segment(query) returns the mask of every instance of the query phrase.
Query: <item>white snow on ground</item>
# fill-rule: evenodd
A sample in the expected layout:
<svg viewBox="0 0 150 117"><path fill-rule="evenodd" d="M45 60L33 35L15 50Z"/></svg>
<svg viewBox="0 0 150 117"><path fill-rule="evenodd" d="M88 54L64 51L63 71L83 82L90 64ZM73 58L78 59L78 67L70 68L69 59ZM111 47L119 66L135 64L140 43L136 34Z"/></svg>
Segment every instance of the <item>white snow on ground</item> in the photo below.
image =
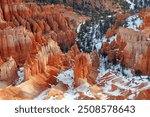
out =
<svg viewBox="0 0 150 117"><path fill-rule="evenodd" d="M130 6L131 11L132 10L136 10L137 7L135 6L141 7L139 8L144 8L146 5L148 7L150 5L145 2L147 0L123 0L126 1Z"/></svg>
<svg viewBox="0 0 150 117"><path fill-rule="evenodd" d="M58 80L69 86L68 90L65 92L64 96L65 97L61 99L64 100L74 100L78 98L79 96L79 92L81 92L85 95L89 97L94 97L92 93L91 94L89 87L90 89L90 85L87 83L86 83L82 85L77 88L74 88L73 84L74 74L73 69L69 69L69 70L62 72L56 77ZM50 88L44 91L38 96L34 99L36 100L40 100L45 98L50 89ZM48 99L50 100L55 100L55 96L53 96Z"/></svg>
<svg viewBox="0 0 150 117"><path fill-rule="evenodd" d="M118 89L116 90L115 90L111 92L108 91L106 92L114 96L120 96L121 94L120 90Z"/></svg>
<svg viewBox="0 0 150 117"><path fill-rule="evenodd" d="M68 92L64 94L64 98L61 100L75 100L78 96L79 98L79 94L78 93L74 93L76 92L72 90L68 90Z"/></svg>
<svg viewBox="0 0 150 117"><path fill-rule="evenodd" d="M73 84L74 74L73 69L70 69L65 71L60 73L56 78L63 83L69 86L68 91L64 94L64 98L61 100L74 100L77 96L78 98L78 94L75 94L75 91L73 89ZM40 100L44 99L47 95L47 93L51 90L49 89L51 88L47 89L40 94L40 95L35 98L36 100ZM57 97L53 96L48 99L50 100L55 100L55 98Z"/></svg>
<svg viewBox="0 0 150 117"><path fill-rule="evenodd" d="M91 28L90 32L91 34L93 29L93 31L95 34L94 33L92 38L94 38L92 39L96 38L96 33L99 26L99 24L97 24L92 27Z"/></svg>
<svg viewBox="0 0 150 117"><path fill-rule="evenodd" d="M85 21L83 22L78 25L77 30L76 28L77 33L79 33L81 26L81 25L85 24Z"/></svg>
<svg viewBox="0 0 150 117"><path fill-rule="evenodd" d="M130 9L132 9L133 10L135 6L136 5L132 2L130 1L132 0L125 0L126 2L130 4Z"/></svg>
<svg viewBox="0 0 150 117"><path fill-rule="evenodd" d="M73 91L74 88L73 87L74 73L73 69L70 69L61 73L56 77L58 80L63 82L63 83L68 85L69 87L67 91L64 95L64 98L61 100L74 100L77 96L78 98L78 93L77 95L74 89Z"/></svg>
<svg viewBox="0 0 150 117"><path fill-rule="evenodd" d="M97 84L102 83L100 82L105 82L105 86L102 87L102 92L98 93L98 94L101 98L102 99L107 99L109 95L115 96L119 96L123 95L125 89L125 91L127 91L131 90L132 93L128 96L128 99L134 99L135 96L138 95L139 91L144 90L150 88L150 82L148 82L147 76L140 76L142 77L137 76L133 76L131 72L131 69L121 69L123 68L119 65L113 65L110 63L108 64L109 68L108 68L104 65L106 65L107 56L105 59L101 56L100 58L101 62L99 70L100 71L99 75L97 79ZM74 100L78 98L80 96L79 93L83 93L86 96L93 98L95 98L95 97L90 90L90 85L86 82L83 83L83 84L76 88L75 89L73 85L74 74L73 69L69 69L69 70L62 72L56 77L60 81L69 86L68 90L65 92L64 97L62 100ZM41 94L34 99L39 100L40 100L45 98L50 89L50 88L41 93ZM112 90L112 85L114 85L119 88ZM55 100L56 98L57 97L53 96L48 100ZM111 75L103 77L105 74L109 72L110 74ZM124 72L124 76L123 74Z"/></svg>
<svg viewBox="0 0 150 117"><path fill-rule="evenodd" d="M85 95L89 97L94 98L95 96L91 93L90 89L90 85L86 82L87 83L84 83L78 87L77 88L76 90L79 92L81 92Z"/></svg>
<svg viewBox="0 0 150 117"><path fill-rule="evenodd" d="M102 42L99 42L95 45L97 52L101 49L102 45Z"/></svg>
<svg viewBox="0 0 150 117"><path fill-rule="evenodd" d="M80 26L77 27L77 33L79 33L82 23L78 25Z"/></svg>
<svg viewBox="0 0 150 117"><path fill-rule="evenodd" d="M136 93L134 93L130 95L129 94L128 99L134 99L135 96L136 98Z"/></svg>
<svg viewBox="0 0 150 117"><path fill-rule="evenodd" d="M99 52L102 47L102 43L107 42L111 43L112 41L116 39L116 35L113 36L107 39L104 35L103 38L98 40L99 39L95 39L94 41L97 52Z"/></svg>
<svg viewBox="0 0 150 117"><path fill-rule="evenodd" d="M108 39L109 40L109 44L110 43L114 40L116 39L116 35L114 36L113 36Z"/></svg>
<svg viewBox="0 0 150 117"><path fill-rule="evenodd" d="M104 66L106 59L104 57L100 57L100 61L99 74L100 78L101 77L107 73L109 71L105 69L105 64Z"/></svg>
<svg viewBox="0 0 150 117"><path fill-rule="evenodd" d="M113 84L120 88L127 90L132 90L133 92L129 97L129 99L132 99L138 91L143 90L150 88L150 83L147 78L149 76L140 76L142 77L137 76L133 76L131 69L127 69L127 68L122 69L121 65L112 65L112 64L107 62L107 57L105 58L101 56L100 55L100 60L99 75L97 79L97 83L100 83L101 79L101 78L105 78L103 77L106 73L110 73L112 74L107 77L112 80L105 81L106 85L103 87L102 88L104 92L105 93L115 96L117 96L121 95L121 93L119 89L118 89L114 91L110 91L111 87L111 85ZM131 16L126 19L127 23L127 28L130 28L136 30L134 31L139 31L138 28L143 22L142 19L137 16L138 15L135 15ZM97 51L99 52L101 48L103 42L107 42L111 43L112 41L116 39L116 35L108 39L104 36L102 39L102 42L97 43L96 46ZM123 83L118 82L112 83L112 81L113 80L118 78L118 79L122 78L121 79L125 82ZM137 90L136 86L138 86L145 83L145 84L148 83L148 84ZM107 95L103 94L103 98L105 96L104 100L107 96ZM135 5L130 2L132 1L127 1L129 2L133 5L130 6L134 6ZM129 85L125 85L129 83ZM149 40L148 38L147 40Z"/></svg>
<svg viewBox="0 0 150 117"><path fill-rule="evenodd" d="M74 86L73 82L74 78L74 73L73 69L70 69L66 71L59 74L56 78L60 80L58 81L62 81L63 83L68 85L69 87L67 91L64 95L64 98L61 100L73 100L77 98L79 96L74 89L73 84Z"/></svg>
<svg viewBox="0 0 150 117"><path fill-rule="evenodd" d="M74 75L73 69L70 69L61 73L56 77L58 80L63 82L63 83L68 85L70 89L71 88L73 87L73 83Z"/></svg>
<svg viewBox="0 0 150 117"><path fill-rule="evenodd" d="M107 38L105 36L102 38L102 42L107 42L111 43L112 41L116 39L116 35L111 36L113 37Z"/></svg>
<svg viewBox="0 0 150 117"><path fill-rule="evenodd" d="M93 97L93 95L90 91L89 89L89 85L90 84L86 83L76 88L75 89L73 85L74 74L73 69L69 69L71 70L68 70L64 72L63 72L56 77L65 84L68 84L69 88L67 92L64 94L64 98L61 100L73 100L79 97L79 94L77 93L81 92L85 95L89 97Z"/></svg>
<svg viewBox="0 0 150 117"><path fill-rule="evenodd" d="M134 16L130 16L126 19L127 23L127 28L130 28L135 30L136 31L140 31L138 29L140 25L142 25L143 22L141 18L140 18L136 15L132 15Z"/></svg>
<svg viewBox="0 0 150 117"><path fill-rule="evenodd" d="M102 97L106 97L103 99L106 99L107 95L120 96L122 93L120 89L117 89L113 91L111 91L111 88L112 84L118 87L119 88L123 89L127 91L130 90L132 91L131 95L129 95L128 99L134 99L135 95L137 95L139 92L140 91L150 88L150 83L148 77L149 76L133 76L132 71L131 69L127 68L122 69L121 65L112 65L111 63L107 63L107 57L105 58L101 56L100 57L100 65L99 70L100 72L98 77L97 78L97 84L102 83L100 82L105 82L105 86L103 87L102 88L104 93ZM107 73L110 73L110 75L105 77L103 76ZM108 79L105 81L103 80Z"/></svg>
<svg viewBox="0 0 150 117"><path fill-rule="evenodd" d="M16 85L19 85L24 79L24 68L22 66L20 69L19 67L18 74L18 78L15 82Z"/></svg>

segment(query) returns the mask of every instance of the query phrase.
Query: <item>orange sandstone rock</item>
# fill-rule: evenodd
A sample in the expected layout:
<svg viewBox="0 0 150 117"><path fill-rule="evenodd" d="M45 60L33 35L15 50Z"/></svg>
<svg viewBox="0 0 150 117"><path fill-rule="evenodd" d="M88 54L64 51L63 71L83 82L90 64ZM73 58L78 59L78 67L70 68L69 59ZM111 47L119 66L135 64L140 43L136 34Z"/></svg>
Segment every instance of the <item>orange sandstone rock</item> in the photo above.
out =
<svg viewBox="0 0 150 117"><path fill-rule="evenodd" d="M12 84L13 84L13 83L18 77L17 70L18 72L17 67L15 60L11 57L10 57L8 61L5 62L0 64L0 88L4 88Z"/></svg>

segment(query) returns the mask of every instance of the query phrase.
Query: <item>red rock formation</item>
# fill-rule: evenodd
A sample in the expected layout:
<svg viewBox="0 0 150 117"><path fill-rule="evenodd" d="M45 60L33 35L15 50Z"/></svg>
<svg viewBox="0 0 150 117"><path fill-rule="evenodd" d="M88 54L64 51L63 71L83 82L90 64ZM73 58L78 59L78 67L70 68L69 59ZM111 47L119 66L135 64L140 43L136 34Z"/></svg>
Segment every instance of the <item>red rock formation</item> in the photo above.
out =
<svg viewBox="0 0 150 117"><path fill-rule="evenodd" d="M135 100L142 100L140 99L145 100L150 100L150 89L146 89L146 90L140 92L135 98Z"/></svg>
<svg viewBox="0 0 150 117"><path fill-rule="evenodd" d="M149 66L149 54L148 56L149 48L149 41L147 40L145 34L141 32L137 32L131 29L123 28L119 28L117 35L117 39L113 41L109 44L104 44L101 52L104 53L104 50L108 55L108 57L110 61L112 61L114 57L118 62L118 63L122 61L122 65L123 64L127 67L135 69L136 70L134 71L139 70L141 71L143 75L149 75L150 71L148 70L150 69Z"/></svg>
<svg viewBox="0 0 150 117"><path fill-rule="evenodd" d="M116 34L116 27L113 26L107 30L106 34L106 38L109 38Z"/></svg>
<svg viewBox="0 0 150 117"><path fill-rule="evenodd" d="M64 71L71 68L74 69L74 84L75 88L78 88L85 83L87 87L92 95L91 97L87 96L84 92L79 92L79 97L76 99L113 99L117 100L128 99L136 92L132 91L127 88L131 82L125 80L110 72L104 75L100 80L99 84L96 84L98 74L99 60L97 53L95 51L89 54L81 53L75 43L76 35L74 30L79 23L86 18L82 18L77 14L73 12L72 8L68 7L67 8L63 5L49 5L41 6L31 2L27 3L23 2L20 0L1 0L0 15L0 78L0 88L6 88L1 90L0 91L0 99L33 99L43 91L49 88L50 89L45 99L48 99L55 95L57 99L62 99L64 95L69 87L61 82L56 78L60 72ZM136 70L141 70L143 74L147 75L150 71L150 48L148 39L149 37L149 33L147 33L149 22L149 16L144 14L143 16L144 23L141 32L136 32L130 29L118 28L116 25L123 22L123 20L129 15L117 15L119 23L115 24L107 33L106 37L108 38L117 33L117 39L111 42L112 43L104 42L101 50L102 54L108 54L109 61L113 61L115 57L117 63L123 64L127 67L130 67ZM12 84L17 78L17 66L24 66L24 82L23 82L17 86L7 86ZM148 89L142 90L133 97L133 99L149 99L149 91ZM90 2L93 7L97 8L101 3L109 6L108 1L106 4L105 0L98 1L84 0L84 5ZM142 87L146 87L147 83L143 82L131 88L139 90ZM116 90L122 92L116 96L112 93ZM110 84L110 88L107 92L104 86L108 87ZM124 87L117 86L117 83L121 83ZM101 97L104 95L108 97L105 98ZM14 60L12 58L8 60L7 59L12 56ZM80 0L76 1L80 4Z"/></svg>
<svg viewBox="0 0 150 117"><path fill-rule="evenodd" d="M74 58L76 53L80 53L76 46L74 46L75 41L76 37L75 29L77 25L81 22L87 18L83 17L79 17L79 15L70 10L71 11L67 11L68 8L65 8L64 5L49 5L41 6L31 2L27 3L20 0L1 0L0 13L0 63L1 75L0 80L2 80L1 84L1 87L5 87L9 85L14 84L13 82L18 78L17 71L17 66L24 66L24 82L16 87L11 87L4 89L0 91L0 99L32 99L38 95L44 90L58 83L56 77L60 72L69 68L73 66ZM61 50L67 51L73 46L73 47L67 54L63 54ZM7 61L7 57L8 58L12 56L15 60ZM76 25L71 24L73 18ZM7 69L11 68L12 70Z"/></svg>
<svg viewBox="0 0 150 117"><path fill-rule="evenodd" d="M96 79L98 75L98 70L100 62L98 55L99 54L95 51L94 51L91 53L90 54L92 65L93 66L89 69L89 73L87 79L88 82L93 85L94 84L96 83Z"/></svg>
<svg viewBox="0 0 150 117"><path fill-rule="evenodd" d="M74 86L76 87L81 85L82 81L83 80L87 81L88 74L90 71L89 70L92 64L91 59L89 54L79 54L76 58L75 62L74 73L75 73L74 80Z"/></svg>
<svg viewBox="0 0 150 117"><path fill-rule="evenodd" d="M109 38L116 34L117 34L117 33L119 26L124 24L125 23L125 19L131 15L127 13L124 14L118 13L116 15L116 19L114 24L107 30L106 34L106 38Z"/></svg>
<svg viewBox="0 0 150 117"><path fill-rule="evenodd" d="M16 63L12 57L10 58L9 59L9 60L3 63L1 59L0 70L0 88L5 88L10 85L14 83L13 82L18 78L17 70L17 66Z"/></svg>
<svg viewBox="0 0 150 117"><path fill-rule="evenodd" d="M32 41L34 37L32 33L26 30L26 29L22 27L18 27L16 28L9 28L4 30L0 30L0 55L3 60L7 60L6 59L11 56L18 62L23 63L26 59L27 55L31 52L32 46Z"/></svg>
<svg viewBox="0 0 150 117"><path fill-rule="evenodd" d="M50 98L54 100L61 100L64 96L65 91L66 92L68 88L67 85L66 85L61 82L55 86L52 87L48 93L45 99L50 99Z"/></svg>
<svg viewBox="0 0 150 117"><path fill-rule="evenodd" d="M56 42L50 39L47 44L46 46L42 46L35 56L28 56L28 58L25 64L24 65L24 70L25 78L24 82L17 86L20 93L21 91L22 95L21 96L16 94L18 93L17 91L15 95L13 92L14 91L13 89L15 88L11 87L9 88L10 92L10 96L6 97L1 95L4 95L7 91L8 89L1 90L0 92L0 99L14 99L14 97L17 99L32 99L39 95L40 93L53 85L57 84L57 81L55 77L63 70L64 70L67 68L64 64L63 66L64 61L63 56L64 56ZM6 95L7 96L9 93Z"/></svg>
<svg viewBox="0 0 150 117"><path fill-rule="evenodd" d="M63 66L62 61L62 55L63 55L58 45L57 44L57 43L50 39L47 44L47 45L41 47L39 51L37 53L32 59L31 56L29 56L27 62L26 62L24 67L25 71L25 79L29 79L30 77L31 76L35 76L41 73L43 73L48 75L50 73L48 73L50 69L48 66L59 68L61 70L60 66ZM55 79L53 76L52 80ZM51 75L55 75L57 74L53 74ZM55 84L55 81L54 82Z"/></svg>
<svg viewBox="0 0 150 117"><path fill-rule="evenodd" d="M82 83L86 81L87 82L91 84L95 84L96 83L96 79L98 75L98 74L97 70L99 65L99 61L98 56L96 52L93 52L91 55L91 56L88 54L81 54L77 55L76 59L75 60L74 75L74 86L77 87L81 85Z"/></svg>
<svg viewBox="0 0 150 117"><path fill-rule="evenodd" d="M141 16L143 21L142 28L143 26L142 30L143 29L147 27L150 27L149 23L150 23L148 19L149 19L150 15L149 10L150 12L150 8L149 7L144 9L139 13L140 18Z"/></svg>
<svg viewBox="0 0 150 117"><path fill-rule="evenodd" d="M65 48L67 48L64 50L68 50L75 42L76 36L74 29L81 21L87 19L84 17L80 17L75 13L74 13L71 11L67 11L67 8L64 7L64 5L57 5L54 7L53 5L49 5L41 6L41 7L35 3L29 3L21 2L21 0L15 1L16 0L12 1L2 1L2 4L0 10L0 29L5 29L9 27L13 27L12 28L20 26L20 25L24 27L33 33L34 33L35 39L37 42L41 44L43 42L40 38L43 36L46 38L52 36L52 39L58 42L58 43L62 50ZM72 23L73 18L76 25L74 28L71 23ZM55 39L53 35L53 34L55 33Z"/></svg>

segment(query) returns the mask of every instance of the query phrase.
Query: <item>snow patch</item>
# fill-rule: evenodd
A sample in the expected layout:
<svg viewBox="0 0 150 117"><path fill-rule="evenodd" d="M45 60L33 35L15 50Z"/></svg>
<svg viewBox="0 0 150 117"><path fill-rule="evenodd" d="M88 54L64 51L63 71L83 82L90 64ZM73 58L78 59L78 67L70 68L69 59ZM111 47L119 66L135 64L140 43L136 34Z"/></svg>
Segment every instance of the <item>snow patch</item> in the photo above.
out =
<svg viewBox="0 0 150 117"><path fill-rule="evenodd" d="M82 23L78 25L80 26L77 27L77 33L79 33Z"/></svg>
<svg viewBox="0 0 150 117"><path fill-rule="evenodd" d="M67 84L69 87L67 91L64 95L64 99L63 97L62 100L73 100L77 98L79 96L74 89L73 85L74 79L74 73L73 69L70 69L61 73L56 77L57 79L65 84Z"/></svg>
<svg viewBox="0 0 150 117"><path fill-rule="evenodd" d="M86 82L87 83L84 83L78 87L77 88L76 90L79 92L81 92L86 96L93 98L95 98L95 96L91 93L90 89L90 85Z"/></svg>
<svg viewBox="0 0 150 117"><path fill-rule="evenodd" d="M139 29L137 29L141 26L139 25L142 25L143 22L141 18L140 18L136 15L132 15L134 16L130 16L126 19L127 23L127 28L130 28L136 30L134 31L139 31Z"/></svg>
<svg viewBox="0 0 150 117"><path fill-rule="evenodd" d="M109 40L109 44L110 43L114 40L116 39L116 35L114 36L113 36L108 39Z"/></svg>
<svg viewBox="0 0 150 117"><path fill-rule="evenodd" d="M69 69L69 70L63 72L59 74L56 78L60 81L61 81L65 84L69 86L71 88L73 85L74 73L73 69Z"/></svg>
<svg viewBox="0 0 150 117"><path fill-rule="evenodd" d="M78 96L79 98L79 94L77 92L76 94L72 93L65 93L64 96L65 97L61 100L73 100L77 98Z"/></svg>
<svg viewBox="0 0 150 117"><path fill-rule="evenodd" d="M18 78L15 82L16 86L17 85L21 84L24 79L24 68L22 67L18 69Z"/></svg>
<svg viewBox="0 0 150 117"><path fill-rule="evenodd" d="M129 5L130 3L130 9L132 9L133 10L135 6L136 5L132 2L130 1L132 0L125 0Z"/></svg>
<svg viewBox="0 0 150 117"><path fill-rule="evenodd" d="M150 41L150 38L145 39L148 41Z"/></svg>
<svg viewBox="0 0 150 117"><path fill-rule="evenodd" d="M100 50L102 46L102 42L98 42L95 46L98 53L99 51Z"/></svg>

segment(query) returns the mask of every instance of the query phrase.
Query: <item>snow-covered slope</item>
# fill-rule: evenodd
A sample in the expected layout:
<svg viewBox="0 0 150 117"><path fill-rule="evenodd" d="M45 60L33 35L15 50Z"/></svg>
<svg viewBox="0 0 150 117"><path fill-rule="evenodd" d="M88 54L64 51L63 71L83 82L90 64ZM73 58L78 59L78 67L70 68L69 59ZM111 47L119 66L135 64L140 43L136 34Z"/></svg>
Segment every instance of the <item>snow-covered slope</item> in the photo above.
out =
<svg viewBox="0 0 150 117"><path fill-rule="evenodd" d="M139 31L139 29L138 29L142 24L143 23L142 19L137 16L138 15L132 15L134 16L129 16L126 20L127 23L123 26L127 26L125 27L133 29L136 31Z"/></svg>

